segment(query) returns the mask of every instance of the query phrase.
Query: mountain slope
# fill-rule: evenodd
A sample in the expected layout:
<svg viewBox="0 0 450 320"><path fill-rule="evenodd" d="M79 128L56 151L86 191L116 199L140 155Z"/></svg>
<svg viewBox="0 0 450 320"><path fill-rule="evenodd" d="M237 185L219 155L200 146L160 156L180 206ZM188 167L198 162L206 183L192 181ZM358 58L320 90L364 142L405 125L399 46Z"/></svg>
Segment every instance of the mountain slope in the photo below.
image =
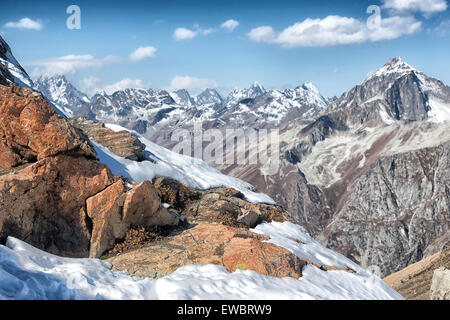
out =
<svg viewBox="0 0 450 320"><path fill-rule="evenodd" d="M63 76L42 76L34 82L34 89L41 92L48 99L59 109L63 111L67 117L72 117L81 108L90 101L88 97L77 89Z"/></svg>
<svg viewBox="0 0 450 320"><path fill-rule="evenodd" d="M9 46L0 35L0 84L6 85L9 83L14 82L20 85L28 87L32 87L33 83L32 81L26 72L17 61L14 57Z"/></svg>

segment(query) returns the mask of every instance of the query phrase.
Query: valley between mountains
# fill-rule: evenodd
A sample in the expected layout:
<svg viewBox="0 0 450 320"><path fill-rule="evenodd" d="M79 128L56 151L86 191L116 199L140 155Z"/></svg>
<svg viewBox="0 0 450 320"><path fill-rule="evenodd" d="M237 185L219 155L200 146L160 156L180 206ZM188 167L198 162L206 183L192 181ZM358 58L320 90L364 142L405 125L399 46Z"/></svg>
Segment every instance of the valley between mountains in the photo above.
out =
<svg viewBox="0 0 450 320"><path fill-rule="evenodd" d="M443 267L449 269L447 254L450 235L450 87L416 69L399 57L393 58L365 80L339 97L325 98L311 82L292 89L267 90L257 82L244 89L235 89L225 98L212 87L193 97L187 90L173 91L133 88L112 93L100 92L89 98L63 76L45 76L33 81L13 56L10 46L0 36L0 271L0 299L7 299L298 299L391 299L418 298L407 290L420 282L421 298L446 297L430 294L433 270ZM279 164L276 171L268 173L263 163L233 163L208 161L170 151L177 143L171 138L178 129L192 133L199 122L204 130L214 129L226 136L226 129L240 129L247 137L262 130L278 130ZM398 275L386 283L380 279L396 273L421 261L433 261L425 279L418 273L400 282ZM251 152L256 145L248 138L240 147ZM235 149L224 148L223 157L234 156Z"/></svg>

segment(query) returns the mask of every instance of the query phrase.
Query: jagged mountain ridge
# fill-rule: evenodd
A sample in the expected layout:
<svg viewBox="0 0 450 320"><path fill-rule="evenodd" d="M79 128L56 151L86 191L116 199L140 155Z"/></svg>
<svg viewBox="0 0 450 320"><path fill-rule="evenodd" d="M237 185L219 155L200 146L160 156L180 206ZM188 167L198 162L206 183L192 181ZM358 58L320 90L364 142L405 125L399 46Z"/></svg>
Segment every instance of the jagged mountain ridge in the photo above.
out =
<svg viewBox="0 0 450 320"><path fill-rule="evenodd" d="M4 40L0 35L0 84L7 85L13 82L23 86L29 87L33 87L33 82L24 69L17 61L14 57L8 44Z"/></svg>
<svg viewBox="0 0 450 320"><path fill-rule="evenodd" d="M34 83L34 89L41 92L49 100L61 110L64 111L65 115L69 117L73 116L73 114L77 112L77 109L81 108L90 101L87 95L81 92L68 81L65 76L61 75L57 76L40 76Z"/></svg>

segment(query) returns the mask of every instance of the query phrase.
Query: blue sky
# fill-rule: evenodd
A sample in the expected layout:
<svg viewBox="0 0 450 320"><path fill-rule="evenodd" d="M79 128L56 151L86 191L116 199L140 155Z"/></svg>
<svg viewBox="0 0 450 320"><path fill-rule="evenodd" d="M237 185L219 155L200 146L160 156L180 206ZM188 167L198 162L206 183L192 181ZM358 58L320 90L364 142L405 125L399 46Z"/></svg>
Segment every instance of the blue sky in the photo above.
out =
<svg viewBox="0 0 450 320"><path fill-rule="evenodd" d="M0 15L0 33L11 46L16 57L33 77L43 73L63 73L78 87L90 94L96 89L114 90L128 86L176 89L183 86L194 92L206 87L216 87L223 92L233 87L245 87L257 80L268 89L294 87L311 80L326 96L339 95L360 82L392 57L401 56L410 64L450 85L450 16L446 0L295 1L237 1L233 0L215 1L141 1L131 0L119 2L103 1L45 1L11 0L2 4ZM68 30L66 8L73 3L81 8L81 30ZM366 21L372 14L366 12L370 5L380 6L381 24L369 28Z"/></svg>

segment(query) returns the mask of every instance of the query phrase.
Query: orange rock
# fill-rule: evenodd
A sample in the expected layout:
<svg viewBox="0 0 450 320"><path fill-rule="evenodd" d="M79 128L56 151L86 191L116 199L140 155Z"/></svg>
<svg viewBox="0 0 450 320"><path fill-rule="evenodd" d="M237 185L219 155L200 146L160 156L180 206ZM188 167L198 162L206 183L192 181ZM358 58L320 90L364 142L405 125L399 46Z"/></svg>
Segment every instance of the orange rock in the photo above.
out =
<svg viewBox="0 0 450 320"><path fill-rule="evenodd" d="M158 278L169 274L184 265L197 264L203 265L210 264L224 265L230 273L240 269L252 270L262 274L277 277L284 277L289 276L297 278L302 276L301 267L311 262L299 258L285 249L263 241L270 239L266 236L260 235L244 229L215 224L200 224L190 229L175 233L171 236L164 237L157 241L150 242L144 246L107 259L113 266L113 270L126 270L132 275L137 276Z"/></svg>
<svg viewBox="0 0 450 320"><path fill-rule="evenodd" d="M123 208L123 220L133 226L147 225L146 226L151 225L151 221L160 208L161 202L154 186L148 181L140 183L128 191Z"/></svg>
<svg viewBox="0 0 450 320"><path fill-rule="evenodd" d="M87 214L92 220L93 224L92 235L90 243L90 258L98 258L107 250L113 247L116 239L120 239L124 237L129 228L130 225L122 220L122 210L126 195L124 192L125 188L122 180L121 179L98 194L86 200L86 206Z"/></svg>
<svg viewBox="0 0 450 320"><path fill-rule="evenodd" d="M42 159L46 157L64 153L74 153L83 155L89 158L95 158L96 154L83 133L69 124L66 119L62 118L41 94L14 84L10 86L0 86L0 151L2 155L0 159L0 170Z"/></svg>
<svg viewBox="0 0 450 320"><path fill-rule="evenodd" d="M113 183L113 175L107 167L95 161L80 157L72 157L64 155L59 155L55 157L50 157L24 167L12 169L9 173L0 175L0 239L5 240L7 236L13 236L41 249L58 255L74 257L88 257L91 228L91 224L85 213L85 201Z"/></svg>
<svg viewBox="0 0 450 320"><path fill-rule="evenodd" d="M237 269L246 270L252 270L264 275L279 277L289 277L298 278L302 276L302 268L309 262L299 258L289 251L276 245L250 238L245 239L239 237L235 237L224 247L223 263L229 272L233 272Z"/></svg>

